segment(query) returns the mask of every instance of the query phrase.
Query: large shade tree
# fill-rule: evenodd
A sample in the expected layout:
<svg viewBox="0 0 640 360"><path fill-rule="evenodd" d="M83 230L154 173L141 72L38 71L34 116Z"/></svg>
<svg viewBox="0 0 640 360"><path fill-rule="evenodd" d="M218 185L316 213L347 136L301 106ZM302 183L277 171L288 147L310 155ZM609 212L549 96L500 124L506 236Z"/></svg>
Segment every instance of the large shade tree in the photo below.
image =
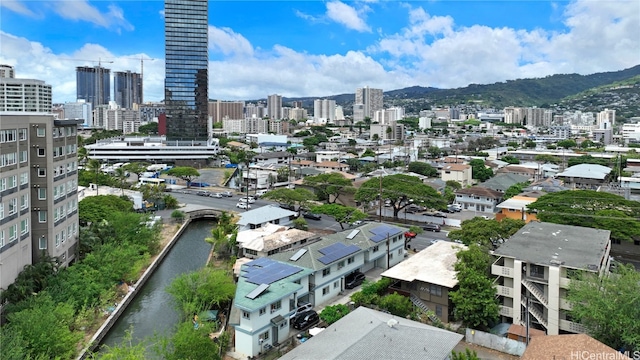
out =
<svg viewBox="0 0 640 360"><path fill-rule="evenodd" d="M353 207L345 206L338 204L326 204L319 206L314 207L312 210L313 213L322 214L328 215L334 218L339 224L342 230L346 226L344 225L353 223L353 222L366 219L367 215L361 211Z"/></svg>
<svg viewBox="0 0 640 360"><path fill-rule="evenodd" d="M263 198L275 201L289 206L298 209L307 208L310 201L315 200L315 195L310 191L306 189L299 188L295 189L283 188L273 190L269 191L263 196Z"/></svg>
<svg viewBox="0 0 640 360"><path fill-rule="evenodd" d="M319 199L328 201L326 203L335 203L341 195L355 193L355 189L351 180L345 178L343 174L339 173L326 173L313 176L304 177L303 183L314 188Z"/></svg>
<svg viewBox="0 0 640 360"><path fill-rule="evenodd" d="M417 177L401 174L373 178L364 182L355 194L355 199L362 203L368 203L379 199L382 201L388 201L393 211L394 218L398 218L399 211L411 204L416 204L435 209L443 209L446 205L446 200L433 188L425 184Z"/></svg>
<svg viewBox="0 0 640 360"><path fill-rule="evenodd" d="M453 240L458 240L467 245L476 244L488 247L500 244L509 238L525 225L525 221L506 218L501 221L497 221L492 219L485 219L481 217L475 217L461 222L461 229L450 231L448 237Z"/></svg>
<svg viewBox="0 0 640 360"><path fill-rule="evenodd" d="M537 218L544 222L595 228L611 231L611 239L615 242L640 240L640 224L637 220L640 216L640 202L629 200L614 194L589 190L568 190L544 195L528 206L529 211L537 211Z"/></svg>
<svg viewBox="0 0 640 360"><path fill-rule="evenodd" d="M167 175L177 177L187 182L187 187L189 187L192 181L196 178L200 176L198 170L192 167L180 166L182 167L174 167L170 169L167 173Z"/></svg>

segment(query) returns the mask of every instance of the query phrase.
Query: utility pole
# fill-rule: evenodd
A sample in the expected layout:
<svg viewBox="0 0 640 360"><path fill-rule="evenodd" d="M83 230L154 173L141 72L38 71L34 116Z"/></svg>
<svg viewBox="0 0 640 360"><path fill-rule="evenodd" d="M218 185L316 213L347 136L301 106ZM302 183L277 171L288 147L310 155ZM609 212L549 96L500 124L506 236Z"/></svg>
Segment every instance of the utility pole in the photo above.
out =
<svg viewBox="0 0 640 360"><path fill-rule="evenodd" d="M386 242L387 248L387 269L391 268L390 267L390 248L389 233L387 233L387 238Z"/></svg>
<svg viewBox="0 0 640 360"><path fill-rule="evenodd" d="M529 336L530 323L530 319L529 304L530 300L528 296L525 297L526 301L526 343L527 347L529 344L529 340L530 334Z"/></svg>
<svg viewBox="0 0 640 360"><path fill-rule="evenodd" d="M382 220L382 204L383 200L382 191L382 174L380 174L379 177L379 221L381 224Z"/></svg>

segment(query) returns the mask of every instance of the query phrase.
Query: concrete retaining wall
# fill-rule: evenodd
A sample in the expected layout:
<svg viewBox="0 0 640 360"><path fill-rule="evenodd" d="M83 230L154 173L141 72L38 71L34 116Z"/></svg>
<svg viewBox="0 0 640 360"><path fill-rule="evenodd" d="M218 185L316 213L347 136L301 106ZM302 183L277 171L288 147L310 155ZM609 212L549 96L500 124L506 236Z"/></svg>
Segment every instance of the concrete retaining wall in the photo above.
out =
<svg viewBox="0 0 640 360"><path fill-rule="evenodd" d="M133 290L127 293L122 301L118 304L116 308L105 321L101 327L97 331L77 358L79 360L86 359L90 352L94 351L99 345L101 341L112 327L129 304L137 294L138 290L143 286L169 252L175 243L187 228L191 221L191 220L188 216L186 220L174 236L147 269L140 278L133 286Z"/></svg>
<svg viewBox="0 0 640 360"><path fill-rule="evenodd" d="M510 339L496 335L472 329L466 328L465 341L474 344L499 351L505 353L517 356L522 356L526 348L526 344L522 342Z"/></svg>

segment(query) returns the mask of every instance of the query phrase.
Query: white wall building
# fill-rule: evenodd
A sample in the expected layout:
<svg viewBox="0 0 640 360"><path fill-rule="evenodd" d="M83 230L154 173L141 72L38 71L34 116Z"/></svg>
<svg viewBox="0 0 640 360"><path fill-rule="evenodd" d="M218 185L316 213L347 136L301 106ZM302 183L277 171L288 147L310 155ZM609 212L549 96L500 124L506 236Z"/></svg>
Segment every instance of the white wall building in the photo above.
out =
<svg viewBox="0 0 640 360"><path fill-rule="evenodd" d="M0 77L0 111L25 112L36 112L41 113L45 112L49 113L52 109L52 95L51 86L40 80L30 79L19 79L11 77ZM5 71L7 74L9 71Z"/></svg>
<svg viewBox="0 0 640 360"><path fill-rule="evenodd" d="M354 108L354 122L363 121L365 117L373 118L376 111L383 109L383 90L365 87L356 89ZM363 105L358 107L358 113L356 113L356 105Z"/></svg>
<svg viewBox="0 0 640 360"><path fill-rule="evenodd" d="M326 123L333 123L336 119L336 104L335 100L321 99L316 99L314 102L314 120L318 121L323 118Z"/></svg>
<svg viewBox="0 0 640 360"><path fill-rule="evenodd" d="M64 113L66 118L72 118L83 119L84 121L82 125L84 127L94 127L92 104L87 102L83 100L79 100L78 102L72 102L63 104L64 109Z"/></svg>
<svg viewBox="0 0 640 360"><path fill-rule="evenodd" d="M282 95L273 94L268 96L267 101L267 114L270 119L283 119L282 106Z"/></svg>

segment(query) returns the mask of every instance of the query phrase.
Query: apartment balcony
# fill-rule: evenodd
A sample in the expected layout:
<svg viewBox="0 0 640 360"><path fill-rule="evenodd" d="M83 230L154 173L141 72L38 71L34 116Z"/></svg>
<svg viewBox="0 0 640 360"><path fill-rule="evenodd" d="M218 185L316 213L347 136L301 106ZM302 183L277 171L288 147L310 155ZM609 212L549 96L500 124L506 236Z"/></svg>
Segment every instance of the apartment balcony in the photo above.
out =
<svg viewBox="0 0 640 360"><path fill-rule="evenodd" d="M586 333L586 330L583 325L580 324L575 322L560 319L559 322L559 329L570 332L577 333Z"/></svg>
<svg viewBox="0 0 640 360"><path fill-rule="evenodd" d="M544 315L542 311L530 303L528 307L528 310L531 315L541 324L546 328L548 328L548 322ZM527 301L526 297L522 296L521 303L527 305Z"/></svg>
<svg viewBox="0 0 640 360"><path fill-rule="evenodd" d="M544 294L544 290L542 289L536 284L528 280L524 279L522 279L522 283L536 298L539 301L546 307L548 307L548 300Z"/></svg>
<svg viewBox="0 0 640 360"><path fill-rule="evenodd" d="M500 305L499 308L499 314L502 316L509 317L513 318L513 308L511 307Z"/></svg>
<svg viewBox="0 0 640 360"><path fill-rule="evenodd" d="M512 298L514 297L514 292L513 288L500 285L495 285L496 289L496 294L499 296L506 296Z"/></svg>
<svg viewBox="0 0 640 360"><path fill-rule="evenodd" d="M571 280L567 278L561 277L560 277L559 281L559 285L561 288L568 289L569 285Z"/></svg>
<svg viewBox="0 0 640 360"><path fill-rule="evenodd" d="M514 276L514 269L512 268L493 264L491 268L491 271L492 275L510 277L508 278L513 278Z"/></svg>
<svg viewBox="0 0 640 360"><path fill-rule="evenodd" d="M565 310L572 310L572 305L568 300L561 298L559 304L560 309Z"/></svg>

